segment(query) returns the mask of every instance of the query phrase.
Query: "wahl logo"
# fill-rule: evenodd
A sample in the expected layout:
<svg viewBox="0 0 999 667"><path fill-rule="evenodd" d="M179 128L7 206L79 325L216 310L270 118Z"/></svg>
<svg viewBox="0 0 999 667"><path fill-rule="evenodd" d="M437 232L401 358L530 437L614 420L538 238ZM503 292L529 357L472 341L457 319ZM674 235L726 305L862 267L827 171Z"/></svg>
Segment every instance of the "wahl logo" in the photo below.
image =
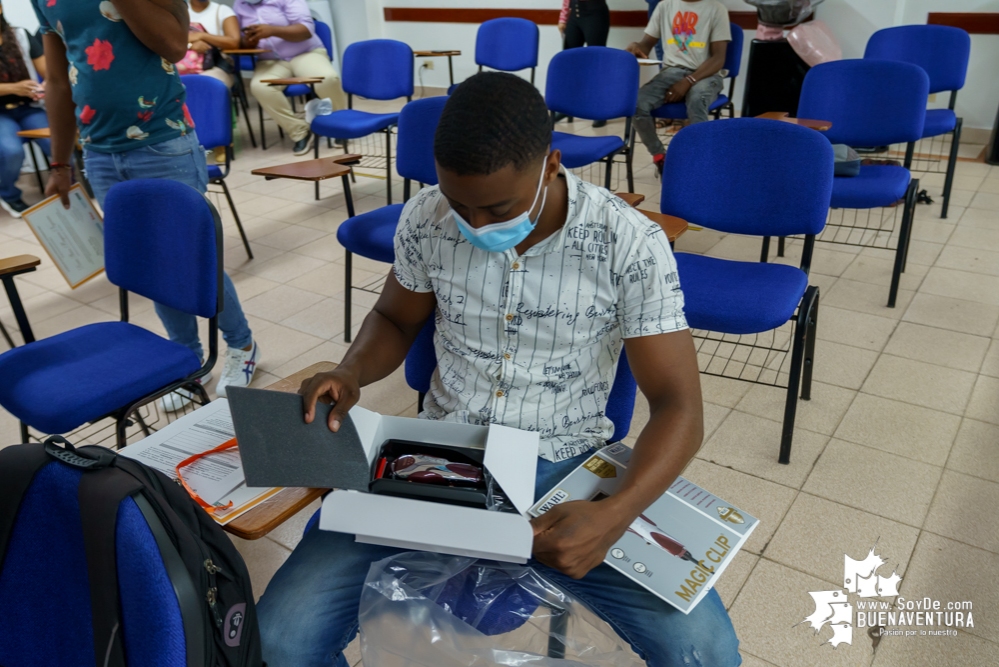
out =
<svg viewBox="0 0 999 667"><path fill-rule="evenodd" d="M735 524L744 524L744 519L740 513L735 509L731 507L723 507L719 506L717 509L718 514L723 521L729 522Z"/></svg>
<svg viewBox="0 0 999 667"><path fill-rule="evenodd" d="M245 615L246 603L239 603L232 606L228 611L223 625L225 633L225 644L230 647L235 647L239 646Z"/></svg>

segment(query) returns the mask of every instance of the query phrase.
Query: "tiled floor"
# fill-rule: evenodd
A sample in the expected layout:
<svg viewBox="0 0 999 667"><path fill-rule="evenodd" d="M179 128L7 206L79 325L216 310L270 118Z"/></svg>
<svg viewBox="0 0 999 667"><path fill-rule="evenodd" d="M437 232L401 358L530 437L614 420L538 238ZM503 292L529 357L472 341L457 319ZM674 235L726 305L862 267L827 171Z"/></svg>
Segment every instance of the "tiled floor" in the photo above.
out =
<svg viewBox="0 0 999 667"><path fill-rule="evenodd" d="M823 291L812 401L800 405L791 465L777 464L783 391L704 376L706 441L685 475L762 519L760 527L718 585L739 634L746 665L999 665L999 306L999 169L981 163L961 162L949 220L939 219L940 204L919 207L908 267L895 309L886 308L892 253L882 250L820 245L813 262L812 281ZM217 196L225 223L225 260L263 353L254 385L263 386L319 360L339 360L344 352L343 251L333 235L347 214L338 182L323 183L323 200L314 202L311 185L287 181L266 182L249 174L252 168L293 160L287 141L265 152L242 143L229 183L257 258L248 262L228 210ZM950 637L885 638L875 653L863 629L855 629L853 645L820 645L832 634L828 626L817 636L800 621L814 610L808 592L841 587L843 554L861 559L875 543L888 562L883 575L898 567L904 597L974 602L975 626ZM117 311L116 291L102 277L76 290L68 289L23 222L0 218L0 257L29 252L43 257L42 269L17 281L38 338L87 323L111 319ZM312 507L273 534L255 542L239 542L259 593L295 545ZM679 250L744 259L758 258L759 241L702 230L689 232L676 243ZM398 373L364 393L363 403L385 413L415 415L415 396ZM359 212L384 204L384 181L360 176L354 190ZM647 154L639 149L636 190L650 195L646 207L658 207L658 188ZM149 302L133 298L133 321L163 332ZM361 260L354 263L355 282L376 282L387 266ZM0 411L0 445L18 441L15 419ZM358 326L374 297L357 293L354 302L354 327ZM647 406L640 400L632 430L633 438L647 418ZM930 175L923 182L937 198L943 177ZM32 178L22 178L29 202L40 198ZM5 301L0 316L9 329L13 321ZM356 642L350 649L353 664L360 660ZM606 132L621 132L620 123L610 123ZM591 131L576 122L575 132Z"/></svg>

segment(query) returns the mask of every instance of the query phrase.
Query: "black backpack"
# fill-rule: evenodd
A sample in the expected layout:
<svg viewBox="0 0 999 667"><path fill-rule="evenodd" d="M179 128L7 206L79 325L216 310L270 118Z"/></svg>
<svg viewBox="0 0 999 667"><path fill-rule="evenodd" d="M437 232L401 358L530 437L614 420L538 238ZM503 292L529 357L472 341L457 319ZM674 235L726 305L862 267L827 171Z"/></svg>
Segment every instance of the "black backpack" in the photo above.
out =
<svg viewBox="0 0 999 667"><path fill-rule="evenodd" d="M13 446L0 450L0 663L7 667L42 664L94 664L100 667L144 667L148 651L162 651L138 630L163 623L179 630L168 641L187 667L261 667L260 639L250 579L243 560L226 534L183 488L159 472L98 445L76 448L60 436L51 436L44 443ZM85 558L85 564L77 564L75 582L89 581L89 599L42 599L32 592L48 586L48 597L58 597L62 591L44 578L67 576L66 591L71 590L69 571L33 572L32 550L47 539L66 551L55 558ZM93 663L79 646L80 642L64 641L68 646L54 646L53 629L67 635L90 636L87 628L39 627L37 619L73 618L71 606L85 607L88 602L92 621ZM180 614L149 604L149 591L126 591L130 582L140 588L153 581L167 582L159 591L174 589ZM132 551L142 563L123 561L122 544L141 544L145 548ZM79 516L58 516L60 508L73 507L78 498ZM73 554L74 546L82 544L83 554ZM162 569L156 561L156 552L162 559ZM126 643L134 654L126 656ZM137 616L134 621L122 609Z"/></svg>

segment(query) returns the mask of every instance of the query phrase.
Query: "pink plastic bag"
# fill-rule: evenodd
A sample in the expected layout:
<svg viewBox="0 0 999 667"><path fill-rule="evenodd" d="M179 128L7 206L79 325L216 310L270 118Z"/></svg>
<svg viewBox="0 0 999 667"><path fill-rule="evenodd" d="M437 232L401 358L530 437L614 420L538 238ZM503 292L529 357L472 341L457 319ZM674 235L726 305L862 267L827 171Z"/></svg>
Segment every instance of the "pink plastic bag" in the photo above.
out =
<svg viewBox="0 0 999 667"><path fill-rule="evenodd" d="M784 38L784 30L782 26L769 25L761 22L758 22L755 39L763 41L777 41Z"/></svg>
<svg viewBox="0 0 999 667"><path fill-rule="evenodd" d="M842 50L828 26L818 19L795 26L788 34L788 41L796 53L810 66L842 59Z"/></svg>

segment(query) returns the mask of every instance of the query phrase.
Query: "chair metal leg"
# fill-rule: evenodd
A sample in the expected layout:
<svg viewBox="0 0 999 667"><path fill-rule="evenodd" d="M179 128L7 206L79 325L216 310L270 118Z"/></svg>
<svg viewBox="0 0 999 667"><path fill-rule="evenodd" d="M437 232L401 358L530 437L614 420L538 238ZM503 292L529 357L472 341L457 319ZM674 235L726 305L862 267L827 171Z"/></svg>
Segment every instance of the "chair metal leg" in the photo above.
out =
<svg viewBox="0 0 999 667"><path fill-rule="evenodd" d="M116 449L120 450L126 446L127 440L126 430L128 425L127 413L124 413L117 416L115 419Z"/></svg>
<svg viewBox="0 0 999 667"><path fill-rule="evenodd" d="M314 146L314 158L319 160L319 145L320 141L318 136L316 136L313 142ZM317 202L320 198L320 185L318 180L314 182L314 197Z"/></svg>
<svg viewBox="0 0 999 667"><path fill-rule="evenodd" d="M247 237L244 230L229 189L225 181L219 179L218 183L222 186L224 194L227 200L234 217L236 224L249 259L253 259L254 257Z"/></svg>
<svg viewBox="0 0 999 667"><path fill-rule="evenodd" d="M30 441L30 437L29 428L27 424L22 421L19 422L20 434L22 443L27 443Z"/></svg>
<svg viewBox="0 0 999 667"><path fill-rule="evenodd" d="M260 139L262 151L267 149L265 133L264 122L264 118L262 106L260 106L258 101L258 111L260 130L261 139Z"/></svg>
<svg viewBox="0 0 999 667"><path fill-rule="evenodd" d="M815 298L811 305L810 312L806 318L806 322L807 328L805 340L805 350L803 363L801 397L802 400L810 400L811 385L814 366L814 354L817 329L817 324L820 300L820 290L816 287Z"/></svg>
<svg viewBox="0 0 999 667"><path fill-rule="evenodd" d="M945 220L948 216L949 205L959 148L963 122L963 118L957 118L956 126L952 138L952 144L949 159L948 167L945 179L941 217Z"/></svg>
<svg viewBox="0 0 999 667"><path fill-rule="evenodd" d="M236 88L237 108L241 107L243 116L245 121L250 138L252 147L256 148L257 144L254 133L250 116L248 99L246 94L246 90L240 72L236 71L236 82L235 86Z"/></svg>
<svg viewBox="0 0 999 667"><path fill-rule="evenodd" d="M13 340L5 326L4 326L2 321L0 321L0 334L5 340L8 344L8 346L12 349L16 347L16 345Z"/></svg>
<svg viewBox="0 0 999 667"><path fill-rule="evenodd" d="M901 272L904 271L905 260L911 233L912 218L914 214L915 202L919 181L913 178L906 193L902 224L899 236L891 282L889 297L887 306L891 308L895 307Z"/></svg>
<svg viewBox="0 0 999 667"><path fill-rule="evenodd" d="M770 236L764 236L762 241L761 252L761 256L760 263L767 263L769 258L770 240Z"/></svg>
<svg viewBox="0 0 999 667"><path fill-rule="evenodd" d="M785 407L779 456L778 460L780 464L789 464L795 421L799 386L801 382L808 314L811 303L816 299L818 288L814 286L808 286L799 309L795 324L792 346L792 353Z"/></svg>
<svg viewBox="0 0 999 667"><path fill-rule="evenodd" d="M36 145L32 139L28 141L29 150L34 168L36 177L41 192L44 196L45 186L35 151Z"/></svg>
<svg viewBox="0 0 999 667"><path fill-rule="evenodd" d="M611 175L612 169L613 155L606 157L606 163L604 183L604 187L609 190L611 187Z"/></svg>
<svg viewBox="0 0 999 667"><path fill-rule="evenodd" d="M351 331L352 285L351 276L352 278L352 254L349 250L346 252L345 263L345 331L344 342L351 342Z"/></svg>
<svg viewBox="0 0 999 667"><path fill-rule="evenodd" d="M778 242L777 257L784 257L785 253L785 237L781 236L778 238Z"/></svg>
<svg viewBox="0 0 999 667"><path fill-rule="evenodd" d="M391 155L391 129L387 128L385 131L386 135L386 183L387 205L392 205L392 178Z"/></svg>
<svg viewBox="0 0 999 667"><path fill-rule="evenodd" d="M21 332L23 340L26 344L36 341L33 333L14 281L14 276L10 275L6 275L1 278L16 321Z"/></svg>
<svg viewBox="0 0 999 667"><path fill-rule="evenodd" d="M550 607L550 621L547 657L558 659L565 659L566 647L562 638L566 637L568 626L568 610L551 605Z"/></svg>

